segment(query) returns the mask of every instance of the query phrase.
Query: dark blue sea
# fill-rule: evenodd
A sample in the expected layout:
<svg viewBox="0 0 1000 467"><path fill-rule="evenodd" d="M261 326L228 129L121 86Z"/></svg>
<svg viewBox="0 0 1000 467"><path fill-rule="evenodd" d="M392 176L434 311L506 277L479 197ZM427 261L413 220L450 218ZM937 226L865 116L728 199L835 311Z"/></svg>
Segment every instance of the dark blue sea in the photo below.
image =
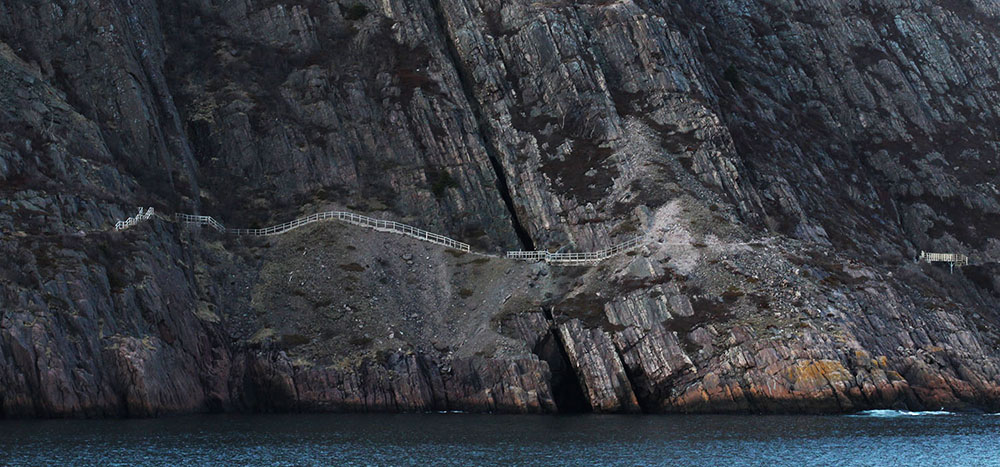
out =
<svg viewBox="0 0 1000 467"><path fill-rule="evenodd" d="M277 465L281 466L340 465L704 465L708 466L759 465L773 466L894 465L961 466L1000 465L1000 416L963 414L878 411L848 416L615 416L611 415L519 416L452 414L364 415L213 415L121 420L42 420L0 421L0 465L165 465Z"/></svg>

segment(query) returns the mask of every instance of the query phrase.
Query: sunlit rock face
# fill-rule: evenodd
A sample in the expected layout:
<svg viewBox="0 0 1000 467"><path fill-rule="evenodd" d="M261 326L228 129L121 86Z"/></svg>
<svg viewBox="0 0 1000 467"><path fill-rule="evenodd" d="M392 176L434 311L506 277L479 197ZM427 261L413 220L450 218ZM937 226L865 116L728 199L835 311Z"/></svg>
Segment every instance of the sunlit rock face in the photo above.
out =
<svg viewBox="0 0 1000 467"><path fill-rule="evenodd" d="M496 0L28 1L0 3L0 377L0 416L145 416L179 412L253 410L365 411L842 412L873 408L1000 409L1000 158L1000 7L989 1L502 1ZM450 251L407 238L331 223L311 225L277 237L247 239L181 227L171 214L203 212L233 227L261 227L332 208L400 221L469 243L485 256ZM506 250L592 251L640 235L646 246L590 267L560 267L499 258ZM914 261L921 251L964 253L972 265L954 269ZM149 205L162 214L120 233L112 226Z"/></svg>

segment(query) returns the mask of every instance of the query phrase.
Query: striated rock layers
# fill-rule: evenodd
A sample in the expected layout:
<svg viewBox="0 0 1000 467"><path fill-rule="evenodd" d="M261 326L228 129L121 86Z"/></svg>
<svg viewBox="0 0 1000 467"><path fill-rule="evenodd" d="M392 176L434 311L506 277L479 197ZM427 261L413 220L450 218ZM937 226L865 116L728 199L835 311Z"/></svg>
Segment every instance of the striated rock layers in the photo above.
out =
<svg viewBox="0 0 1000 467"><path fill-rule="evenodd" d="M1000 65L1000 7L986 0L758 1L242 0L25 0L0 3L0 369L0 416L139 416L198 411L270 410L357 411L843 412L873 408L1000 410ZM110 228L143 205L162 213L202 212L235 226L265 226L321 209L349 209L447 234L492 253L513 249L592 250L644 233L650 243L640 251L590 268L558 268L448 251L411 240L344 226L319 223L270 239L239 239L183 229L162 215L122 233ZM973 265L954 271L912 261L921 250L967 253Z"/></svg>

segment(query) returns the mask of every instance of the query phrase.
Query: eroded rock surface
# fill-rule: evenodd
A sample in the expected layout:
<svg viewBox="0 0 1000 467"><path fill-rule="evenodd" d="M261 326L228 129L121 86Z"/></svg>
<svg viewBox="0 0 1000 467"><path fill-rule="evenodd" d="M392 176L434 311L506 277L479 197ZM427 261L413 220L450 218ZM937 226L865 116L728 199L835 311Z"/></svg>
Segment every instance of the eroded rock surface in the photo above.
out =
<svg viewBox="0 0 1000 467"><path fill-rule="evenodd" d="M0 416L141 416L194 411L267 410L371 411L838 412L890 407L1000 410L1000 158L1000 6L984 0L752 1L249 0L25 1L0 3L0 389ZM644 233L647 246L592 268L559 268L449 251L396 236L323 223L270 239L246 239L184 229L168 217L175 212L209 213L231 226L260 227L324 209L344 209L405 222L466 241L484 253L514 249L593 250ZM921 250L966 253L973 265L954 271L912 261ZM140 205L164 214L122 233L110 228Z"/></svg>

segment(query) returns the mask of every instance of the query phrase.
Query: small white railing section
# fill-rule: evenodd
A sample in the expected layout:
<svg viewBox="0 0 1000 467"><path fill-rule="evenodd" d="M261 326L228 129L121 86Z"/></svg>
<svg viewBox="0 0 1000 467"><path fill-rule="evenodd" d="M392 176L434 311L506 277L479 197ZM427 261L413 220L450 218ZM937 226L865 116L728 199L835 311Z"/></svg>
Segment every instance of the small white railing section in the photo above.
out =
<svg viewBox="0 0 1000 467"><path fill-rule="evenodd" d="M645 236L637 236L626 241L605 249L591 252L551 253L547 251L510 251L506 253L506 258L523 260L538 261L543 260L550 264L559 265L575 265L596 263L633 249L645 245Z"/></svg>
<svg viewBox="0 0 1000 467"><path fill-rule="evenodd" d="M182 214L177 214L175 219L186 224L208 226L222 232L236 235L263 236L278 235L308 224L328 219L337 220L347 223L371 228L378 231L395 233L466 252L471 252L470 245L447 237L394 221L388 221L343 211L327 211L300 218L281 224L264 228L252 229L227 228L222 224L209 216Z"/></svg>
<svg viewBox="0 0 1000 467"><path fill-rule="evenodd" d="M967 255L956 253L936 253L921 251L919 258L919 260L929 263L942 262L949 263L951 272L953 272L955 266L963 267L969 265L969 259Z"/></svg>
<svg viewBox="0 0 1000 467"><path fill-rule="evenodd" d="M154 207L149 207L145 212L143 208L139 208L138 212L135 216L127 218L126 220L120 220L115 223L115 231L123 231L137 224L142 221L149 220L154 214Z"/></svg>
<svg viewBox="0 0 1000 467"><path fill-rule="evenodd" d="M208 226L226 234L227 229L220 223L210 216L183 214L177 213L179 214L175 214L175 220L190 225Z"/></svg>
<svg viewBox="0 0 1000 467"><path fill-rule="evenodd" d="M963 266L968 265L968 256L963 254L951 253L934 253L921 251L920 260L930 263L935 262L946 262L955 263L956 265Z"/></svg>

